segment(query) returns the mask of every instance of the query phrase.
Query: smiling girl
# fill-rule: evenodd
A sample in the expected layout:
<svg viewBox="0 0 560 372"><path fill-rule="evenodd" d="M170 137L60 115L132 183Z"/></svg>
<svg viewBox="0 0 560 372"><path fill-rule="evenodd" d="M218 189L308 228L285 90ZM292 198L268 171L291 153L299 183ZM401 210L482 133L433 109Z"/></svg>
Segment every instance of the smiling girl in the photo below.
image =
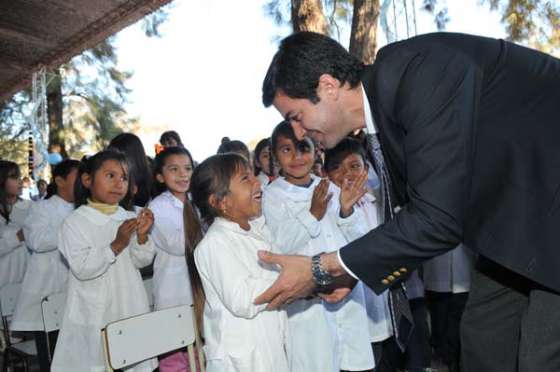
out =
<svg viewBox="0 0 560 372"><path fill-rule="evenodd" d="M197 244L196 236L201 237L200 227L197 234L187 234L195 238L187 241L188 259L190 263L196 262L196 270L191 271L195 297L195 310L203 309L203 333L206 343L204 350L206 356L208 372L289 372L287 358L284 350L285 314L279 311L267 311L263 305L258 306L253 303L254 298L272 283L278 275L277 268L258 263L257 250L270 250L272 238L261 216L261 187L246 159L239 155L229 153L210 157L200 164L194 172L191 190L193 201L204 219L210 226L204 238ZM201 314L197 310L197 317L200 324ZM195 215L191 209L190 217Z"/></svg>
<svg viewBox="0 0 560 372"><path fill-rule="evenodd" d="M183 210L189 188L193 170L193 163L192 158L188 150L182 147L167 147L155 157L154 172L155 184L159 193L149 205L154 214L155 220L152 236L156 250L153 279L155 308L160 309L185 304L192 305L192 296L188 270L185 258L185 244L183 218ZM184 351L179 351L167 355L161 358L159 368L161 372L176 372L188 370L188 363Z"/></svg>
<svg viewBox="0 0 560 372"><path fill-rule="evenodd" d="M63 222L59 235L58 248L68 263L71 271L69 278L66 308L52 365L52 372L105 371L105 362L100 330L110 322L144 313L149 311L148 299L140 275L139 269L151 263L154 255L154 249L148 233L153 221L153 214L147 208L137 215L124 209L118 205L130 192L127 161L123 154L110 151L104 151L82 161L75 186L75 202L77 209ZM153 371L157 365L155 360L151 359L124 369L128 371L141 372Z"/></svg>

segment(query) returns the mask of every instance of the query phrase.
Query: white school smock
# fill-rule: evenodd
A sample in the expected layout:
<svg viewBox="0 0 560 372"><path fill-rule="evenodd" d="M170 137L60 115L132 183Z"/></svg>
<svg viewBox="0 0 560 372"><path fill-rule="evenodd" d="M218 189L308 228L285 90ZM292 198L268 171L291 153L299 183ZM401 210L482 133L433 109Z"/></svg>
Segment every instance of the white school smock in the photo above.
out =
<svg viewBox="0 0 560 372"><path fill-rule="evenodd" d="M470 288L470 280L474 257L472 252L462 244L461 244L451 251L436 257L424 263L424 283L427 290L438 292L443 292L460 293L469 292Z"/></svg>
<svg viewBox="0 0 560 372"><path fill-rule="evenodd" d="M24 223L24 233L27 245L32 252L28 262L28 266L23 280L22 289L16 307L11 325L11 329L19 331L36 331L43 330L43 323L41 311L41 302L43 298L54 293L65 291L67 287L68 266L57 248L58 242L58 231L66 217L74 210L74 204L66 201L55 194L51 198L34 203Z"/></svg>
<svg viewBox="0 0 560 372"><path fill-rule="evenodd" d="M7 284L18 283L23 280L27 265L27 262L30 254L25 242L20 242L17 237L17 232L23 228L24 222L27 215L33 202L26 200L18 200L13 206L10 215L10 221L7 225L4 217L0 215L0 287Z"/></svg>
<svg viewBox="0 0 560 372"><path fill-rule="evenodd" d="M266 305L254 305L254 299L272 285L278 275L278 268L258 262L257 250L270 250L271 236L262 217L250 222L250 231L244 231L238 224L222 218L216 218L203 239L196 248L194 253L196 265L201 278L206 297L204 308L203 324L205 343L204 350L207 362L206 372L289 372L285 348L286 316L284 311L266 311Z"/></svg>
<svg viewBox="0 0 560 372"><path fill-rule="evenodd" d="M394 334L391 322L391 317L388 299L389 292L387 289L379 295L375 294L370 288L364 285L364 289L366 302L366 308L368 315L368 322L371 338L371 342L380 342L386 340ZM355 208L361 211L365 217L368 226L368 230L374 229L378 226L381 219L379 208L376 198L370 194L365 194L356 205Z"/></svg>
<svg viewBox="0 0 560 372"><path fill-rule="evenodd" d="M292 372L356 370L371 370L375 365L371 346L363 286L360 281L348 296L338 304L329 304L317 298L310 300L299 300L287 306L289 332L288 355ZM310 212L311 201L314 189L320 182L320 178L313 176L311 187L302 187L290 184L283 177L279 177L265 188L263 204L263 209L267 222L273 233L275 250L285 254L299 254L310 256L323 252L332 252L361 236L368 230L360 211L355 211L347 218L340 218L339 194L340 190L331 182L329 189L333 194L325 215L319 222Z"/></svg>
<svg viewBox="0 0 560 372"><path fill-rule="evenodd" d="M138 245L136 233L132 235L130 245L115 257L110 247L116 236L118 228L126 219L135 218L135 213L119 208L113 215L106 215L84 204L74 211L64 222L59 232L58 248L68 262L71 273L68 278L67 302L51 368L51 372L105 372L105 367L101 331L109 322L149 312L148 298L138 269L150 264L154 255L154 249L150 237L144 245ZM152 372L157 366L157 360L151 359L125 369L131 372ZM149 340L140 340L137 342L149 342Z"/></svg>
<svg viewBox="0 0 560 372"><path fill-rule="evenodd" d="M267 175L262 171L261 170L257 176L258 181L259 180L262 189L267 186L270 182L268 175Z"/></svg>
<svg viewBox="0 0 560 372"><path fill-rule="evenodd" d="M153 284L154 303L157 310L179 305L192 305L192 292L185 254L185 238L183 216L184 204L167 190L152 200L149 206L154 215L154 226L151 234L156 251L156 255L154 263Z"/></svg>

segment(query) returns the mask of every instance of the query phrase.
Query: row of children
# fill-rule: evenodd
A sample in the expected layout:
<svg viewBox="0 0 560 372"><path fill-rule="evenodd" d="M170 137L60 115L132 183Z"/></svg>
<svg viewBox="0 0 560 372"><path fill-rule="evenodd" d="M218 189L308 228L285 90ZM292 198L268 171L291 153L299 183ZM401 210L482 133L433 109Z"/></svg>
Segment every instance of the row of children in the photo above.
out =
<svg viewBox="0 0 560 372"><path fill-rule="evenodd" d="M11 329L38 331L37 315L22 316L47 294L67 289L67 305L52 366L52 371L104 370L100 331L108 322L149 311L139 269L153 263L155 309L193 303L203 338L208 371L375 371L422 370L429 367L431 351L427 336L425 304L419 301L416 338L404 353L395 344L387 293L376 295L359 281L347 299L331 305L317 296L294 302L281 311L269 311L253 304L254 298L272 284L277 275L277 268L265 265L257 259L257 250L307 255L334 250L378 226L381 217L374 193L367 193L365 185L376 185L366 150L359 140L348 138L324 155L324 170L331 181L312 175L318 154L310 140L298 140L289 124L281 123L275 129L270 139L261 141L255 150L253 169L248 149L239 141L224 140L216 154L196 166L178 136L161 151L150 166L140 141L132 134L117 135L108 149L80 162L67 160L56 167L52 176L57 188L52 197L31 207L17 198L18 167L0 173L3 226L1 263L13 276L0 284L21 280L21 272L25 272L24 287L38 291L21 299ZM460 247L423 274L454 261L447 279L436 279L436 292L468 292L468 270L461 270L464 250ZM433 342L437 350L453 364L458 360L458 332L450 337L442 336ZM159 371L186 371L187 363L184 353L180 350L160 358ZM438 295L440 314L440 330L459 326L448 326L447 314L460 317L460 312L445 307L452 302ZM40 259L44 274L38 269L25 271L26 246L33 251L28 267ZM133 367L132 371L152 371L157 361L149 360ZM36 319L33 326L18 325L18 319Z"/></svg>

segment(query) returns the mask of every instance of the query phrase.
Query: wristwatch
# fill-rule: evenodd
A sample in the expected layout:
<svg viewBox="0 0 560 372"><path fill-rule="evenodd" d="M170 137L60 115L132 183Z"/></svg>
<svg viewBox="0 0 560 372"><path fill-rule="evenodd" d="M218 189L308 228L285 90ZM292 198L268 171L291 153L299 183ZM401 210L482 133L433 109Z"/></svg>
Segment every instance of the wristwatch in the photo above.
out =
<svg viewBox="0 0 560 372"><path fill-rule="evenodd" d="M311 267L313 278L317 286L322 287L328 286L334 282L334 277L331 275L322 267L320 259L324 252L319 253L319 254L312 256L311 263Z"/></svg>

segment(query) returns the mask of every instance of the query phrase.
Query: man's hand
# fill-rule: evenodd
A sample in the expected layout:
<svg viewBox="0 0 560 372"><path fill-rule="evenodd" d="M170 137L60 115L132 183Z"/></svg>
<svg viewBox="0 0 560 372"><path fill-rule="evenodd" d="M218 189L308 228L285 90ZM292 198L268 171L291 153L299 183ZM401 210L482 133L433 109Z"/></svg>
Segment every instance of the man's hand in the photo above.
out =
<svg viewBox="0 0 560 372"><path fill-rule="evenodd" d="M275 254L265 251L259 251L258 254L261 261L268 264L275 264L281 266L281 272L278 278L271 287L257 297L254 302L257 305L268 303L267 310L277 309L284 304L289 303L299 298L303 298L312 294L316 286L311 271L311 257L292 255L281 255Z"/></svg>
<svg viewBox="0 0 560 372"><path fill-rule="evenodd" d="M352 292L353 289L357 282L354 278L347 274L339 277L332 286L328 288L333 290L327 292L318 294L322 299L329 303L336 303L341 301Z"/></svg>

